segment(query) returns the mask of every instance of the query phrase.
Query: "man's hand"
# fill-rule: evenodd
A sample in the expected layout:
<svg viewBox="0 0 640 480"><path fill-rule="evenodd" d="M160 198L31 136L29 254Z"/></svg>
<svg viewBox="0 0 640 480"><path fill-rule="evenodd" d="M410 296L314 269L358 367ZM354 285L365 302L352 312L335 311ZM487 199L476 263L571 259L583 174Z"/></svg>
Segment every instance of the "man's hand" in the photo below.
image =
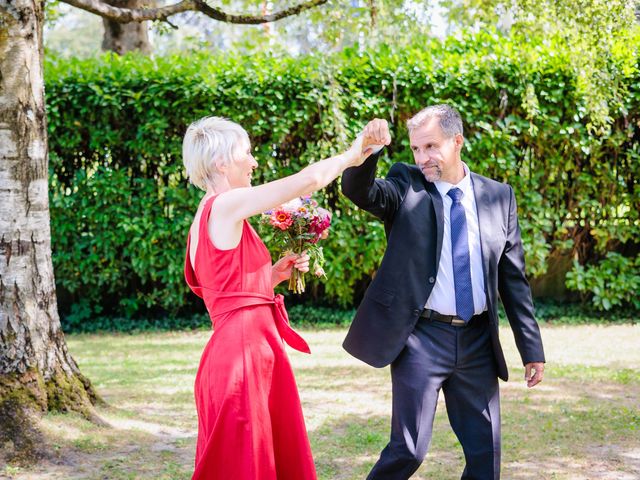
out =
<svg viewBox="0 0 640 480"><path fill-rule="evenodd" d="M391 137L387 121L383 119L374 119L366 125L362 132L363 140L362 149L362 153L365 158L372 154L376 148L391 144Z"/></svg>
<svg viewBox="0 0 640 480"><path fill-rule="evenodd" d="M367 124L363 130L357 137L347 152L345 152L350 161L351 166L359 166L372 154L386 145L390 144L391 139L387 122L382 119L374 119Z"/></svg>
<svg viewBox="0 0 640 480"><path fill-rule="evenodd" d="M525 365L525 380L529 388L533 387L542 381L544 373L544 362L532 362Z"/></svg>

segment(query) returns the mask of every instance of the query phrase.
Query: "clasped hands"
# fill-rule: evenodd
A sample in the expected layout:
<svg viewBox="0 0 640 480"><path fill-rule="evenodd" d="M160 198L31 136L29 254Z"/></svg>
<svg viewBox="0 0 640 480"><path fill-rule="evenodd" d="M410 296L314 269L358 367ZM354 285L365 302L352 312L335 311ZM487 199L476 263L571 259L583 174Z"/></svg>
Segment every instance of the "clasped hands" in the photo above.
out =
<svg viewBox="0 0 640 480"><path fill-rule="evenodd" d="M375 153L383 147L390 144L391 138L387 121L383 119L374 119L369 122L358 136L352 145L350 151L357 159L354 166L361 165L371 154Z"/></svg>

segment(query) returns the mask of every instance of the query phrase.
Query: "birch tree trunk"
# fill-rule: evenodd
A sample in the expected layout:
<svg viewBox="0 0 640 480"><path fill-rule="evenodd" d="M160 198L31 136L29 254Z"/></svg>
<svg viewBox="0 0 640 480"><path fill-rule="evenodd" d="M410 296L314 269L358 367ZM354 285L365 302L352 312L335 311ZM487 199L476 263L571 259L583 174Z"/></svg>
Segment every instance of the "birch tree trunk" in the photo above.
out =
<svg viewBox="0 0 640 480"><path fill-rule="evenodd" d="M144 54L150 54L152 50L148 34L148 21L142 22L122 23L103 17L104 33L102 47L103 51L112 51L120 55L132 51L138 51ZM105 2L113 6L127 8L140 8L144 6L148 6L155 7L155 1L150 2L143 0L105 0Z"/></svg>
<svg viewBox="0 0 640 480"><path fill-rule="evenodd" d="M104 424L93 412L92 406L100 401L89 380L81 374L77 365L69 354L59 321L51 256L48 196L48 164L46 116L44 100L42 31L44 0L0 0L0 464L16 459L27 461L47 455L46 445L36 427L36 413L50 411L76 411L95 422ZM166 20L169 16L185 11L199 11L215 20L241 24L257 24L275 21L324 4L328 0L312 0L262 17L228 14L199 0L182 0L175 4L159 8L119 8L99 0L61 0L66 3L104 17L126 23L153 20Z"/></svg>
<svg viewBox="0 0 640 480"><path fill-rule="evenodd" d="M39 0L0 0L0 447L7 447L24 456L42 449L39 439L33 437L32 412L77 410L90 418L93 404L98 400L90 383L80 372L77 365L67 350L58 315L51 256L48 199L48 157L42 62L43 1Z"/></svg>

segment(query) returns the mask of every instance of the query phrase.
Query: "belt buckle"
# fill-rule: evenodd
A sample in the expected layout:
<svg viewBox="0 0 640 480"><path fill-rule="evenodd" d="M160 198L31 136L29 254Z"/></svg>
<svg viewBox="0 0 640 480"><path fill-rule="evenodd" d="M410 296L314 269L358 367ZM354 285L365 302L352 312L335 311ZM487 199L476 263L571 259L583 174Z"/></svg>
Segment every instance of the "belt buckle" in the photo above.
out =
<svg viewBox="0 0 640 480"><path fill-rule="evenodd" d="M451 325L454 326L465 326L466 324L467 323L463 320L458 318L453 318L451 321Z"/></svg>

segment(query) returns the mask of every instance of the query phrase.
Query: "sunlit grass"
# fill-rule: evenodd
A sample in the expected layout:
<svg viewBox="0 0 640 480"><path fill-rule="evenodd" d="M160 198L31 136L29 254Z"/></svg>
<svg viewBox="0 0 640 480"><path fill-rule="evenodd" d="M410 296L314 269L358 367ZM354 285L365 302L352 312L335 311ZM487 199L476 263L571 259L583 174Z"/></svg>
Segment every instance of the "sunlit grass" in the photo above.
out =
<svg viewBox="0 0 640 480"><path fill-rule="evenodd" d="M523 371L508 327L501 332L512 378L509 383L501 383L503 420L503 479L548 479L577 480L594 478L615 480L640 479L640 326L623 326L542 327L548 361L545 381L538 387L528 390L521 379ZM98 413L109 425L98 427L73 414L46 416L41 424L59 461L29 468L12 465L0 468L0 477L39 479L190 479L196 437L196 417L192 389L200 354L209 337L207 331L126 335L76 335L68 337L69 349L109 406L98 408ZM373 369L350 357L341 347L345 329L303 331L311 346L312 356L289 351L294 366L319 476L324 480L360 480L365 477L389 437L390 393L389 369ZM427 460L413 479L459 479L464 463L461 447L449 426L442 400L435 421L433 440Z"/></svg>

